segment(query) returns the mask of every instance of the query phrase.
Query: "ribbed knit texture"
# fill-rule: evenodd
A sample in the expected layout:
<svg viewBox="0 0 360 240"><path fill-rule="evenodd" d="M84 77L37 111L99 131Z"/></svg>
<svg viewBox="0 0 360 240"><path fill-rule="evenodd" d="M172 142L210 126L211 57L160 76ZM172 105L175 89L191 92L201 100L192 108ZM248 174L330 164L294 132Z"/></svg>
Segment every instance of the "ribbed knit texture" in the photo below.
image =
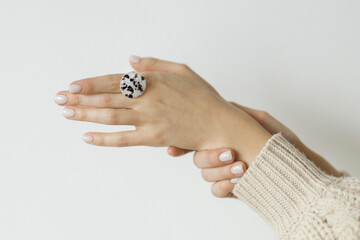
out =
<svg viewBox="0 0 360 240"><path fill-rule="evenodd" d="M262 216L275 230L278 239L333 239L360 240L360 178L354 177L344 177L338 178L328 175L322 171L300 151L279 133L271 137L235 187L233 191L234 195L245 202Z"/></svg>

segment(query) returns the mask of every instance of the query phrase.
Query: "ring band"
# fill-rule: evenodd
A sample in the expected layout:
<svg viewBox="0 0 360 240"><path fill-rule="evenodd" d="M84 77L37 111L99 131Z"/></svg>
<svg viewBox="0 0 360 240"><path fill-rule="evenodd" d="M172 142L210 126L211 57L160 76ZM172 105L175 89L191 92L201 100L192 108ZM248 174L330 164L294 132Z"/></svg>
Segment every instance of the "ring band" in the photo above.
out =
<svg viewBox="0 0 360 240"><path fill-rule="evenodd" d="M136 98L143 94L146 88L146 80L144 76L143 77L141 73L134 71L130 71L132 72L125 73L120 82L120 88L122 93L125 97L132 98Z"/></svg>

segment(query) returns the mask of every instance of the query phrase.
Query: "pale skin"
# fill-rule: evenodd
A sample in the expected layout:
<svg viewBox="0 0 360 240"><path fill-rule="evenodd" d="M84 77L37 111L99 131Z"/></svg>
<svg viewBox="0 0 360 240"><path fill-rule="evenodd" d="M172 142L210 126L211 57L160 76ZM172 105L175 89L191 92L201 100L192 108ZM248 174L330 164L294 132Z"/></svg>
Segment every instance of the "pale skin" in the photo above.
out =
<svg viewBox="0 0 360 240"><path fill-rule="evenodd" d="M141 72L147 81L147 87L144 93L138 98L127 98L120 93L120 81L124 74L114 74L84 79L72 82L69 87L69 91L60 91L55 98L58 104L66 107L65 114L69 120L74 120L116 125L134 125L137 130L108 133L92 132L84 134L84 140L90 144L100 146L124 147L141 145L158 147L163 146L173 146L168 149L170 155L177 156L193 150L197 151L194 157L194 161L197 166L203 169L203 177L208 181L214 182L212 191L215 196L224 197L229 195L234 185L229 179L241 177L242 173L229 175L229 169L235 165L242 165L244 170L255 158L275 130L280 129L277 125L259 121L244 107L228 102L217 93L215 89L187 66L182 64L159 60L154 58L140 58L132 57L131 65L136 71ZM233 160L225 163L215 160L224 148L232 150ZM309 150L313 158L320 159L319 155ZM298 146L305 147L299 139ZM265 116L264 112L260 112Z"/></svg>
<svg viewBox="0 0 360 240"><path fill-rule="evenodd" d="M229 180L239 176L234 175L230 170L233 164L233 162L245 165L243 162L232 159L232 161L226 163L219 161L219 155L226 151L232 151L231 149L225 148L218 149L197 151L194 154L193 158L195 166L201 169L202 176L205 181L212 182L211 191L214 196L222 198L225 197L233 197L232 191L235 184ZM296 134L272 116L266 112L246 107L232 102L233 105L249 114L253 118L270 133L273 134L281 132L284 137L290 142L292 143L321 169L328 174L338 177L343 175L338 171L321 156L305 145L296 135ZM171 146L168 149L168 154L175 157L181 156L191 151ZM246 168L244 167L244 173ZM233 152L232 155L234 157Z"/></svg>

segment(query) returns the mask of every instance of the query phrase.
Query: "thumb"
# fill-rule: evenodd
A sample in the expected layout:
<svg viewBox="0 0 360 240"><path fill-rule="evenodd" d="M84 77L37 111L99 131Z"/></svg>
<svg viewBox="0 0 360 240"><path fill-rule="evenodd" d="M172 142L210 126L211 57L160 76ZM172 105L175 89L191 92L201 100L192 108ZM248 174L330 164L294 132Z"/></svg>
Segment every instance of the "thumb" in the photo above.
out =
<svg viewBox="0 0 360 240"><path fill-rule="evenodd" d="M142 58L141 57L132 55L129 60L131 65L134 69L135 70L140 72L149 71L155 71L170 72L174 73L183 74L189 73L191 72L190 68L183 64L167 61L154 58L150 57L146 57Z"/></svg>
<svg viewBox="0 0 360 240"><path fill-rule="evenodd" d="M189 150L178 148L173 146L169 146L167 151L168 153L168 155L175 157L181 156L187 154L187 153L192 151L193 150Z"/></svg>

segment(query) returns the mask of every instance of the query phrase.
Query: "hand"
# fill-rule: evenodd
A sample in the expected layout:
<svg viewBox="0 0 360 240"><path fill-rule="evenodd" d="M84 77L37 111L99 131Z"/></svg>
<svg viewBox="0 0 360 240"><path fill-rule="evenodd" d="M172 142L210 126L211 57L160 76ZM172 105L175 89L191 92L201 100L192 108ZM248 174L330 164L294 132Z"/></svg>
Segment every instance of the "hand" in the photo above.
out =
<svg viewBox="0 0 360 240"><path fill-rule="evenodd" d="M265 129L271 134L275 134L281 132L284 137L302 152L306 155L308 159L312 160L318 167L327 173L334 176L338 177L342 176L342 173L338 171L321 156L309 148L299 139L295 133L279 121L266 112L246 107L233 102L230 103L240 110L245 112L251 116L254 119ZM172 146L168 148L168 154L175 157L180 156L189 152L191 150L182 149Z"/></svg>
<svg viewBox="0 0 360 240"><path fill-rule="evenodd" d="M211 187L211 191L214 196L222 198L227 197L234 197L232 193L231 193L235 185L240 179L240 178L244 173L246 171L247 167L245 163L241 161L235 161L235 156L234 152L230 149L226 148L219 148L221 149L199 151L195 152L193 159L196 166L201 169L201 173L204 180L208 182L213 182Z"/></svg>
<svg viewBox="0 0 360 240"><path fill-rule="evenodd" d="M71 83L69 88L70 92L66 91L59 92L55 100L62 105L67 106L64 111L65 115L68 119L118 125L135 125L137 130L112 133L98 133L94 132L86 134L84 140L91 144L102 146L132 146L136 145L159 146L174 146L185 149L200 150L226 146L233 149L235 154L248 163L255 157L271 135L246 113L238 110L224 99L205 81L184 64L173 63L150 58L143 58L131 63L135 70L141 71L147 80L147 88L141 97L133 99L127 98L121 94L119 86L122 74L115 74L80 80ZM161 69L167 72L159 72Z"/></svg>

